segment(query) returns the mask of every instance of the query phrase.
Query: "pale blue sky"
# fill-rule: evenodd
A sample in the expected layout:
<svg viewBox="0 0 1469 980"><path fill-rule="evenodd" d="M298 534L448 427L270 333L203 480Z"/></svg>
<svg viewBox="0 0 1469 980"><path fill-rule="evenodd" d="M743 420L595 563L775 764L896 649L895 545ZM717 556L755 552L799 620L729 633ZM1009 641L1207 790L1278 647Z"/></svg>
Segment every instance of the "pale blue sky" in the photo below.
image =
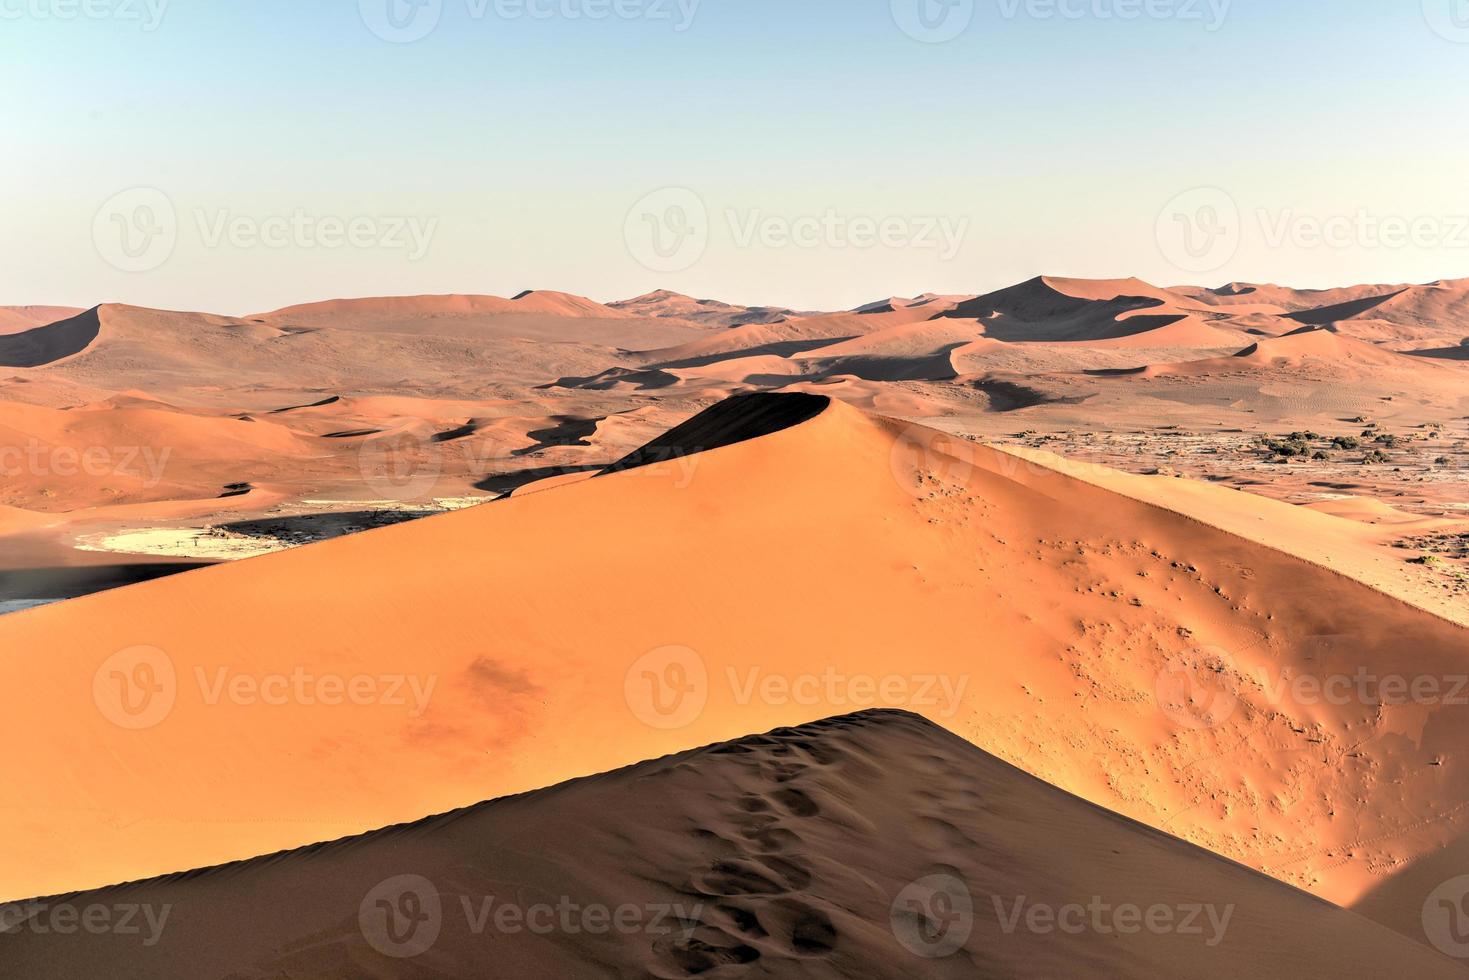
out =
<svg viewBox="0 0 1469 980"><path fill-rule="evenodd" d="M981 291L1035 275L1138 276L1165 284L1255 279L1314 285L1469 276L1469 137L1469 1L1446 0L971 0L947 10L930 0L616 0L432 0L420 11L396 0L54 0L0 0L0 103L6 141L0 160L0 303L131 303L242 314L331 296L556 288L612 300L660 286L731 300L833 308L895 293ZM952 40L932 44L904 33L921 1ZM418 40L396 44L373 33L390 1ZM697 225L693 238L667 237L661 256L638 236L682 229L674 204ZM1312 234L1318 223L1342 240L1322 245ZM862 226L887 228L884 241L866 242ZM627 16L571 18L600 8Z"/></svg>

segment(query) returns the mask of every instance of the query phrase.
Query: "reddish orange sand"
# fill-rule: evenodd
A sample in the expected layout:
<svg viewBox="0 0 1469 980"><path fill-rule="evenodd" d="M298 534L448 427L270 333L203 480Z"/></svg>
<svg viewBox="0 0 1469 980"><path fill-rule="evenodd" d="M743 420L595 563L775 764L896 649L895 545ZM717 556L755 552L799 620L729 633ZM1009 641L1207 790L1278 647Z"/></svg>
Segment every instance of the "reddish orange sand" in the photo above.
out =
<svg viewBox="0 0 1469 980"><path fill-rule="evenodd" d="M0 645L18 656L0 699L7 730L28 740L6 769L11 802L0 816L0 894L16 897L89 887L303 845L849 708L906 706L1060 787L1344 904L1406 869L1433 868L1469 818L1468 714L1447 704L1395 707L1360 698L1339 705L1301 694L1297 678L1397 674L1452 680L1465 667L1466 631L1336 573L1202 523L983 448L834 404L807 421L750 441L464 511L0 618ZM1401 927L1426 897L1414 893L1378 917ZM348 683L369 705L336 704ZM695 424L683 448L709 443Z"/></svg>

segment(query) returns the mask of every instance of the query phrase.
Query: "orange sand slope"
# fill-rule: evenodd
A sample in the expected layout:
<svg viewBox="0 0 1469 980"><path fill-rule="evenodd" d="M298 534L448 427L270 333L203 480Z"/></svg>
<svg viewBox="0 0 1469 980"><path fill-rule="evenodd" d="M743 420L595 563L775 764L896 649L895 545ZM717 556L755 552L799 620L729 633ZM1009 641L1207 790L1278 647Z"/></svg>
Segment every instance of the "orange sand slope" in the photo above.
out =
<svg viewBox="0 0 1469 980"><path fill-rule="evenodd" d="M12 742L28 746L7 764L8 803L0 812L0 897L52 893L196 867L349 834L829 712L876 706L909 707L1062 788L1344 904L1463 834L1469 817L1469 715L1455 706L1469 633L1348 578L1182 516L984 448L832 403L812 418L769 435L692 456L664 449L662 462L481 507L0 618L0 648L13 655L0 713ZM1299 682L1365 674L1432 680L1438 699L1384 700L1375 686L1324 699Z"/></svg>
<svg viewBox="0 0 1469 980"><path fill-rule="evenodd" d="M1020 977L1105 976L1118 978L1364 976L1463 977L1461 967L1389 930L1139 824L1123 820L1030 777L914 714L867 712L730 742L359 837L246 862L6 909L11 934L0 940L0 972L13 976L148 978L327 976L418 978L467 977ZM138 932L59 935L42 931L60 908L140 908Z"/></svg>

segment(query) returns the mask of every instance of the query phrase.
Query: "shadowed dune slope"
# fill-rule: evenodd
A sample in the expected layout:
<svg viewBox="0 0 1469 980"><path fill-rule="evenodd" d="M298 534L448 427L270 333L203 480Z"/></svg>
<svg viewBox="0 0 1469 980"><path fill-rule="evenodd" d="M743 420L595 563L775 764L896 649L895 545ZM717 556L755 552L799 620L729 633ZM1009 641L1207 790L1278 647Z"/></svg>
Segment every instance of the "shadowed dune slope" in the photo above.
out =
<svg viewBox="0 0 1469 980"><path fill-rule="evenodd" d="M136 935L45 935L20 925L0 942L0 969L8 976L149 978L394 977L820 977L1049 978L1065 976L1152 977L1466 976L1456 964L1376 924L1045 785L914 714L866 712L729 742L366 835L240 863L22 906L41 920L49 906L142 906L165 918L152 946ZM1043 916L1057 910L1065 931Z"/></svg>
<svg viewBox="0 0 1469 980"><path fill-rule="evenodd" d="M97 308L71 318L17 333L0 336L0 367L17 368L33 368L47 365L82 352L96 340L101 328Z"/></svg>
<svg viewBox="0 0 1469 980"><path fill-rule="evenodd" d="M824 396L800 393L786 394L751 393L727 398L604 469L604 476L662 461L690 456L774 433L809 420L828 408L832 402Z"/></svg>
<svg viewBox="0 0 1469 980"><path fill-rule="evenodd" d="M1427 859L1469 829L1469 716L1451 703L1399 706L1365 698L1341 702L1297 697L1300 675L1449 676L1462 672L1468 632L1329 570L1004 454L842 405L775 398L734 403L790 416L771 434L499 502L0 618L9 681L0 688L0 732L26 748L7 759L7 802L0 805L0 899L52 893L219 863L350 834L816 716L869 707L909 707L1057 786L1341 903L1352 901L1406 863ZM693 423L675 443L710 446L709 417ZM715 436L744 424L713 413Z"/></svg>

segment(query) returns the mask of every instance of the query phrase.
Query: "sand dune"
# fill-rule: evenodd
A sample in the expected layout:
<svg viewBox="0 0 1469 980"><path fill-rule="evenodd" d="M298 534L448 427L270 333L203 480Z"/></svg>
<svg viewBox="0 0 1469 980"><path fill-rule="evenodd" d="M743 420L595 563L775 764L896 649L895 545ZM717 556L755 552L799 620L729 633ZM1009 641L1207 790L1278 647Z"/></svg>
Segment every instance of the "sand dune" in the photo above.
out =
<svg viewBox="0 0 1469 980"><path fill-rule="evenodd" d="M1399 355L1341 335L1330 330L1308 327L1279 338L1263 339L1235 356L1253 362L1298 362L1307 358L1315 358L1340 363L1370 364L1376 366L1391 365L1404 366Z"/></svg>
<svg viewBox="0 0 1469 980"><path fill-rule="evenodd" d="M1193 287L1175 290L1199 301L1235 315L1250 309L1282 315L1287 320L1314 325L1334 324L1345 335L1378 343L1389 343L1400 349L1435 342L1449 344L1458 342L1469 314L1469 279L1439 281L1425 284L1366 285L1326 290L1296 290L1283 287L1234 284L1215 291Z"/></svg>
<svg viewBox="0 0 1469 980"><path fill-rule="evenodd" d="M280 320L308 323L324 321L346 326L373 322L387 316L403 319L430 316L529 312L546 313L564 317L587 317L599 319L620 319L631 315L590 299L563 292L527 290L510 299L495 296L459 294L428 296L377 297L333 300L299 305L254 315L253 319Z"/></svg>
<svg viewBox="0 0 1469 980"><path fill-rule="evenodd" d="M1060 787L1338 901L1353 901L1394 869L1425 857L1459 834L1469 783L1460 761L1469 724L1455 708L1320 704L1276 692L1282 678L1366 671L1450 677L1462 660L1466 631L1317 566L1178 515L982 448L835 405L775 433L689 456L665 442L664 461L506 501L0 618L0 644L37 653L16 663L0 707L12 732L36 731L58 716L79 719L12 760L7 776L26 808L0 812L3 894L28 896L201 866L364 830L811 716L874 704L913 708ZM1158 687L1195 663L1203 649L1224 666L1193 681L1227 687L1218 718ZM381 696L362 704L322 704L320 677L359 676ZM646 678L693 678L698 698L661 697ZM145 667L169 697L118 700ZM259 692L304 675L310 697L268 702ZM783 683L835 675L848 681L796 698ZM553 528L578 540L574 557L544 548Z"/></svg>
<svg viewBox="0 0 1469 980"><path fill-rule="evenodd" d="M763 306L747 307L706 299L698 299L664 289L660 289L632 299L607 304L614 309L638 317L670 318L717 327L728 327L756 323L775 323L792 318L816 315L812 313L803 313L780 307Z"/></svg>
<svg viewBox="0 0 1469 980"><path fill-rule="evenodd" d="M227 485L241 481L244 472L260 475L288 470L319 452L300 436L279 425L189 414L158 404L147 407L119 407L107 405L65 411L0 401L0 442L5 479L0 489L0 501L22 504L30 509L54 512L108 505L219 496Z"/></svg>
<svg viewBox="0 0 1469 980"><path fill-rule="evenodd" d="M1136 280L1078 280L1044 276L963 302L940 316L982 319L988 336L1009 342L1086 343L1116 340L1152 332L1188 318L1193 304L1185 298Z"/></svg>
<svg viewBox="0 0 1469 980"><path fill-rule="evenodd" d="M296 329L317 328L441 338L514 339L587 344L634 349L678 343L702 335L709 327L695 321L645 314L601 304L584 297L554 291L528 291L510 299L491 296L462 295L368 298L313 303L258 315L253 319Z"/></svg>
<svg viewBox="0 0 1469 980"><path fill-rule="evenodd" d="M238 864L11 907L6 921L46 922L56 908L143 908L137 935L54 935L19 924L0 946L0 968L9 975L109 976L123 978L326 976L414 977L479 976L801 976L1052 977L1078 974L1133 977L1463 976L1458 965L1381 927L1179 841L1086 804L1022 773L914 714L871 711L749 737L359 837Z"/></svg>
<svg viewBox="0 0 1469 980"><path fill-rule="evenodd" d="M430 394L447 389L457 396L479 395L499 384L527 386L580 370L589 375L619 361L622 345L703 335L699 328L655 321L578 319L538 314L502 332L428 329L421 333L253 320L105 305L95 311L101 328L84 351L29 375L95 388L144 390L177 403L259 410L279 407L294 395L304 404L325 385L335 394L350 389L373 394L400 394L406 385ZM546 343L546 330L559 331L567 325L580 325L560 333L557 343ZM254 404L250 391L278 392ZM0 344L18 344L26 334L0 338ZM624 324L631 331L620 335L606 324ZM492 378L482 368L487 362L496 365Z"/></svg>
<svg viewBox="0 0 1469 980"><path fill-rule="evenodd" d="M1463 343L1453 347L1428 350L1411 350L1402 352L1414 356L1434 358L1446 360L1469 360L1469 343Z"/></svg>

